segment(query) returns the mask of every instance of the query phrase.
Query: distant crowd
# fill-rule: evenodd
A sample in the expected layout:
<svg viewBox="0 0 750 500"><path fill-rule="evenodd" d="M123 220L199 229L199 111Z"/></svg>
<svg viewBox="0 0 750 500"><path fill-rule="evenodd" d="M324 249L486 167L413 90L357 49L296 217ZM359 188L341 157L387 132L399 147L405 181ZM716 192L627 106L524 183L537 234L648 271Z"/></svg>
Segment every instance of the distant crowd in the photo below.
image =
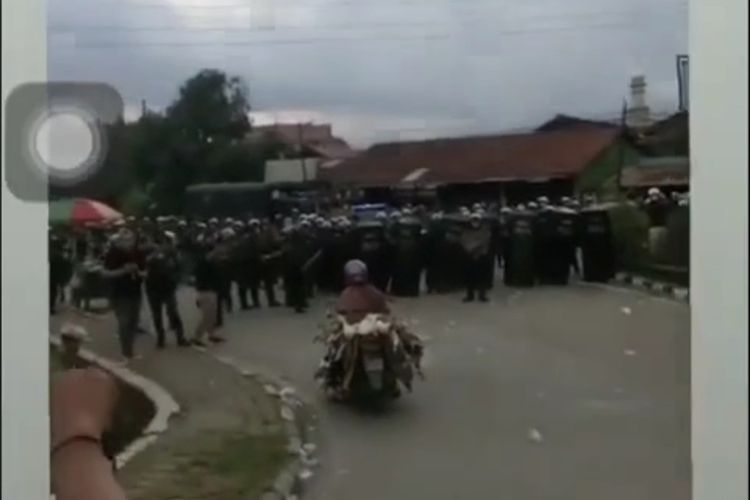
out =
<svg viewBox="0 0 750 500"><path fill-rule="evenodd" d="M86 310L96 298L106 298L117 319L123 362L133 359L135 339L145 328L140 322L143 299L150 309L158 348L166 347L166 330L173 331L177 346L202 346L225 341L219 333L226 313L263 307L285 307L302 314L315 294L336 294L344 288L344 263L355 258L366 263L372 284L393 296L414 297L422 293L444 293L464 289L464 301L487 301L497 268L501 269L507 286L530 286L537 283L566 284L570 275L587 272L604 280L613 269L609 235L597 236L594 231L581 240L579 216L596 210L595 198L549 200L543 197L510 208L482 203L461 207L450 213L418 206L362 211L353 206L338 213L303 213L297 210L264 218L254 216L195 219L178 216L134 217L78 228L50 228L50 308L53 315L62 301ZM653 188L641 202L656 224L671 207L687 205L687 195L666 196ZM177 291L181 285L193 286L201 318L188 332L183 322Z"/></svg>

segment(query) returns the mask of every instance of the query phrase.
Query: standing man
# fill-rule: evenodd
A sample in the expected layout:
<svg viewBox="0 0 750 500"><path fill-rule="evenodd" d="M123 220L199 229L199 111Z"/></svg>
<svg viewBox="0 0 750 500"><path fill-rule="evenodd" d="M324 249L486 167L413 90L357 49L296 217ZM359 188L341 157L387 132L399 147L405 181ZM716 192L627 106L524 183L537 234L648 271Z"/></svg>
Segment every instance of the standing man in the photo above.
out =
<svg viewBox="0 0 750 500"><path fill-rule="evenodd" d="M110 281L110 300L117 320L119 341L124 364L129 363L134 357L133 349L139 323L141 303L141 287L145 269L145 263L142 255L135 246L135 234L129 228L123 228L117 235L112 246L105 255L102 275Z"/></svg>
<svg viewBox="0 0 750 500"><path fill-rule="evenodd" d="M247 246L245 250L246 266L244 270L251 297L253 308L260 308L261 304L259 296L259 292L262 275L262 268L261 257L259 249L260 223L259 219L252 219L249 224L249 228L248 237L246 242Z"/></svg>
<svg viewBox="0 0 750 500"><path fill-rule="evenodd" d="M441 213L437 212L431 216L428 230L425 239L426 256L425 263L426 267L425 278L428 294L444 292L446 290L445 267L450 264L445 260L445 228L443 224Z"/></svg>
<svg viewBox="0 0 750 500"><path fill-rule="evenodd" d="M145 282L146 293L152 315L154 325L157 335L157 348L163 349L165 345L165 335L163 323L163 315L165 309L168 317L170 326L174 331L178 345L183 347L189 345L184 336L184 330L183 323L178 310L176 292L181 272L181 266L178 256L174 234L167 231L157 241L157 248L148 256L146 266L147 274Z"/></svg>
<svg viewBox="0 0 750 500"><path fill-rule="evenodd" d="M297 313L304 313L308 306L308 299L305 278L305 264L311 256L308 247L305 243L304 236L299 228L291 228L286 236L281 252L281 259L283 270L283 276L286 298L286 305L291 308Z"/></svg>
<svg viewBox="0 0 750 500"><path fill-rule="evenodd" d="M391 292L394 296L405 297L419 297L422 272L424 265L424 249L421 234L421 223L412 217L405 217L398 222L398 238L395 250L395 261L391 284Z"/></svg>
<svg viewBox="0 0 750 500"><path fill-rule="evenodd" d="M222 248L209 239L200 242L194 268L194 282L197 295L197 304L201 314L192 339L193 344L202 347L207 345L207 340L217 343L225 340L216 334L219 307L218 302L218 291L219 286L218 263L222 258Z"/></svg>
<svg viewBox="0 0 750 500"><path fill-rule="evenodd" d="M57 302L60 298L60 292L65 282L64 278L66 262L62 241L54 234L50 233L48 246L49 256L49 308L52 315L56 314L56 306Z"/></svg>
<svg viewBox="0 0 750 500"><path fill-rule="evenodd" d="M280 304L276 299L274 287L277 281L278 267L278 259L281 242L274 226L265 222L261 229L258 239L258 251L260 255L260 276L263 283L269 307L278 307Z"/></svg>
<svg viewBox="0 0 750 500"><path fill-rule="evenodd" d="M248 224L246 230L240 235L239 240L233 252L233 260L235 264L235 273L237 281L237 290L239 303L242 310L248 310L250 307L247 296L250 291L253 309L259 306L258 297L258 260L254 230L252 224Z"/></svg>
<svg viewBox="0 0 750 500"><path fill-rule="evenodd" d="M477 293L480 302L487 302L487 270L493 268L493 257L491 253L491 232L482 222L482 215L474 212L470 217L469 226L464 232L462 239L462 244L465 254L465 282L467 292L463 302L473 302Z"/></svg>
<svg viewBox="0 0 750 500"><path fill-rule="evenodd" d="M230 253L223 253L222 258L218 263L218 277L219 281L218 294L218 313L217 320L218 326L222 326L224 312L231 314L233 307L231 292L232 284L232 266L233 264ZM234 230L228 227L221 230L218 235L219 245L225 248L229 248L235 236Z"/></svg>

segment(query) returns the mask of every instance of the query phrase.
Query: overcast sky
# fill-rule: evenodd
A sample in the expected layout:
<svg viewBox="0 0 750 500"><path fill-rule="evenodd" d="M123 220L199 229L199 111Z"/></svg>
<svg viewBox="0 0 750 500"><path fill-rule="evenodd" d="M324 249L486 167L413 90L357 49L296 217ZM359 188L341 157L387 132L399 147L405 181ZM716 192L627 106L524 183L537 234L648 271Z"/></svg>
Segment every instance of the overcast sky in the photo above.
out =
<svg viewBox="0 0 750 500"><path fill-rule="evenodd" d="M656 112L673 112L677 105L676 55L687 52L687 0L49 0L49 79L106 81L117 86L128 105L127 117L136 118L142 98L153 108L163 108L175 98L180 83L202 68L217 68L245 78L257 122L303 120L333 123L334 132L359 147L380 141L502 131L533 126L560 112L604 119L617 117L632 75L646 75L649 106Z"/></svg>

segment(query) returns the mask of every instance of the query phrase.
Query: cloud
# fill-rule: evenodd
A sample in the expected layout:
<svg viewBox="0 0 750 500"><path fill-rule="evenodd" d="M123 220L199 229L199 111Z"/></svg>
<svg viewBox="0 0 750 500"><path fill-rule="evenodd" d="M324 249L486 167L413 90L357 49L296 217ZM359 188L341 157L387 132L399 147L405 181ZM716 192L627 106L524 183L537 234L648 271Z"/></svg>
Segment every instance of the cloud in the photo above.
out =
<svg viewBox="0 0 750 500"><path fill-rule="evenodd" d="M533 125L559 112L591 116L617 115L632 75L639 72L647 77L651 107L662 112L677 107L675 55L687 50L687 18L684 0L541 0L530 3L495 0L383 0L379 2L341 0L50 0L50 74L55 78L105 80L120 89L127 102L137 106L143 98L153 107L165 107L175 96L180 83L202 68L213 67L244 77L249 85L254 109L265 112L299 111L332 121L339 135L360 143L408 135L486 132Z"/></svg>

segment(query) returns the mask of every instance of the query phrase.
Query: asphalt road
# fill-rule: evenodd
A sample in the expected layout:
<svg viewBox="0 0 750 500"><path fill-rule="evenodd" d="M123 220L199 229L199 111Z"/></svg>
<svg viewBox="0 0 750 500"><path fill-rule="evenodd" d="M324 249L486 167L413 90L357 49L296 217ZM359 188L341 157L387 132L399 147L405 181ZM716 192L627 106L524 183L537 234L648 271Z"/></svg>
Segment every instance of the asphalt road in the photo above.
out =
<svg viewBox="0 0 750 500"><path fill-rule="evenodd" d="M311 341L331 299L317 298L306 316L283 309L250 311L229 315L225 332L229 340L216 353L263 367L287 378L315 410L314 433L322 463L308 483L305 497L314 500L372 500L395 499L432 500L685 500L690 498L689 310L686 305L614 288L574 285L560 288L537 288L519 291L497 286L490 304L461 304L459 295L431 296L393 301L394 309L427 339L426 380L383 413L374 414L327 402L311 378L324 349Z"/></svg>

